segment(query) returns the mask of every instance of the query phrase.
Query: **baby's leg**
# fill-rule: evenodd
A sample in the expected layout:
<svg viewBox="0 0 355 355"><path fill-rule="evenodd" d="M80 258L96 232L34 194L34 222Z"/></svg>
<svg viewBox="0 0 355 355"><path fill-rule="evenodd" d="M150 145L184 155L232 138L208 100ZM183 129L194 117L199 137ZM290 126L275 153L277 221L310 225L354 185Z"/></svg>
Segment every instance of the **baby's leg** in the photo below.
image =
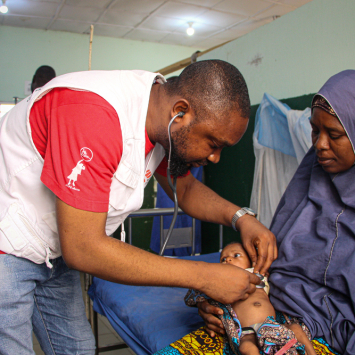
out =
<svg viewBox="0 0 355 355"><path fill-rule="evenodd" d="M284 324L286 327L293 331L295 335L297 340L302 344L305 345L306 354L309 355L316 355L316 353L311 342L306 335L299 324L294 323L292 324Z"/></svg>
<svg viewBox="0 0 355 355"><path fill-rule="evenodd" d="M239 350L242 355L260 355L259 349L257 343L256 335L254 334L248 334L244 336L243 336L240 341Z"/></svg>

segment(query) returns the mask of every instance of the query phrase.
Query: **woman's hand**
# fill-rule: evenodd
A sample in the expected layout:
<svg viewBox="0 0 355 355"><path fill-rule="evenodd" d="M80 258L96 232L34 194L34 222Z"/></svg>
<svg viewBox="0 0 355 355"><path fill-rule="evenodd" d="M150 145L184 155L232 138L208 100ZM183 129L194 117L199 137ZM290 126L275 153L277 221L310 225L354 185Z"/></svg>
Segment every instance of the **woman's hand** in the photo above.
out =
<svg viewBox="0 0 355 355"><path fill-rule="evenodd" d="M264 275L278 255L275 235L254 217L249 215L244 215L243 217L239 218L236 224L236 228L240 231L243 246L247 252L252 262L252 266L254 267L254 272Z"/></svg>
<svg viewBox="0 0 355 355"><path fill-rule="evenodd" d="M222 335L226 334L225 333L223 325L221 321L217 316L218 315L222 315L223 313L222 309L216 307L209 304L208 301L204 301L197 304L198 310L199 315L201 316L205 323L207 333L212 337L214 337L216 333L218 333Z"/></svg>

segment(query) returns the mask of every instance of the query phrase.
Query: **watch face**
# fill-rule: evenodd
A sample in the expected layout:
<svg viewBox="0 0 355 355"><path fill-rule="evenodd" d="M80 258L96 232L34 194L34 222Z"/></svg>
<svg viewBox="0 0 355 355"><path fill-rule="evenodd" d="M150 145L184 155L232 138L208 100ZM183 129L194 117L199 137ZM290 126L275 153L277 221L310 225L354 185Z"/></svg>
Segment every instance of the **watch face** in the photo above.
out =
<svg viewBox="0 0 355 355"><path fill-rule="evenodd" d="M244 208L244 209L249 215L256 216L256 214L251 208L245 207Z"/></svg>

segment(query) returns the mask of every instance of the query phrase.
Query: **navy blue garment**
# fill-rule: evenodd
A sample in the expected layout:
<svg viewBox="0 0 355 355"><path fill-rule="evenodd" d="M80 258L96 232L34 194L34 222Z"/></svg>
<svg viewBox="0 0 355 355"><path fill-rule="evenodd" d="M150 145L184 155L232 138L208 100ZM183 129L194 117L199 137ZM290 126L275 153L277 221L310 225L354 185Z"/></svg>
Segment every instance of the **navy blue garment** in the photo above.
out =
<svg viewBox="0 0 355 355"><path fill-rule="evenodd" d="M355 205L355 166L344 172L336 174L330 174L324 171L317 161L313 147L303 160L285 192L276 211L270 230L276 235L279 251L279 256L270 269L270 299L276 310L281 311L300 318L309 328L313 337L322 337L339 352L343 354L355 354ZM355 70L346 70L329 79L319 92L334 109L354 148L355 138Z"/></svg>
<svg viewBox="0 0 355 355"><path fill-rule="evenodd" d="M160 217L155 217L154 219L151 238L150 248L154 251L158 253L160 250ZM156 205L157 208L163 208L174 207L174 203L168 196L160 185L158 184L157 198ZM191 248L184 247L184 248L169 249L165 250L164 255L173 256L184 256L191 255ZM178 215L174 228L192 227L192 217L185 215ZM201 221L196 220L195 239L195 253L201 253ZM202 181L203 166L191 169L191 172L197 180ZM172 216L164 216L164 229L168 229L172 220Z"/></svg>

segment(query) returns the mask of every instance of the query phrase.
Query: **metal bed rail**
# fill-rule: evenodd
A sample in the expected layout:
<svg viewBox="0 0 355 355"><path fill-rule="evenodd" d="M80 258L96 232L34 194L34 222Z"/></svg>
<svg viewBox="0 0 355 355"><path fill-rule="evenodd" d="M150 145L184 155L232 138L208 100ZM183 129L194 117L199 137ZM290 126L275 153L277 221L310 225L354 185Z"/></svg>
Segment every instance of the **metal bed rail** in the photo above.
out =
<svg viewBox="0 0 355 355"><path fill-rule="evenodd" d="M131 213L128 217L128 243L132 245L132 219L139 217L155 217L160 216L160 248L164 247L163 246L164 240L164 216L172 215L174 212L174 208L153 208L149 209L142 209ZM195 232L196 222L194 217L192 220L192 236L190 245L192 249L191 250L191 255L195 255ZM186 214L179 207L178 211L178 215Z"/></svg>

